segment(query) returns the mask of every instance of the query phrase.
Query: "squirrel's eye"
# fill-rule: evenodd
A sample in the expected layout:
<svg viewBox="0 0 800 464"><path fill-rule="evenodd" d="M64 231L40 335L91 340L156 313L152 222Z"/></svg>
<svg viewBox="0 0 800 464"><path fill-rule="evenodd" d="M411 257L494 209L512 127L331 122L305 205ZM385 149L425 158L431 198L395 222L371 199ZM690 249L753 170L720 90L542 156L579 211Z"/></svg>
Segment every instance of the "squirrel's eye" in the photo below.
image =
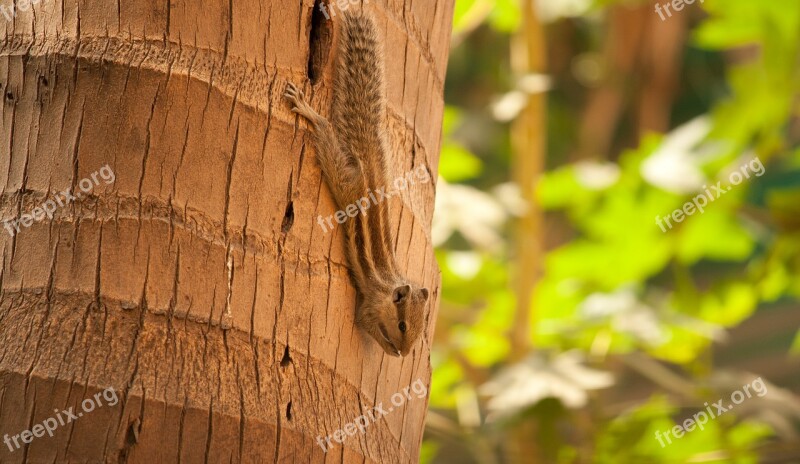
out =
<svg viewBox="0 0 800 464"><path fill-rule="evenodd" d="M401 321L398 326L399 330L404 333L405 332L406 332L407 327L405 322L403 321Z"/></svg>

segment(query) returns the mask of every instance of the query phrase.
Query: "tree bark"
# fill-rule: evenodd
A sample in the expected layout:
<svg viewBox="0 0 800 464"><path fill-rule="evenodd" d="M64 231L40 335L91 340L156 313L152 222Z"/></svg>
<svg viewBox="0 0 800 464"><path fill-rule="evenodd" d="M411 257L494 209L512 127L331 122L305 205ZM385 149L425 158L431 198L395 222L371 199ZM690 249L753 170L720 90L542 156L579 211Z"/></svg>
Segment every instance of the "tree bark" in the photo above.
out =
<svg viewBox="0 0 800 464"><path fill-rule="evenodd" d="M106 403L17 449L0 442L0 462L417 462L428 400L412 392L396 407L391 396L418 380L430 384L429 354L438 304L439 275L429 236L436 182L416 185L391 202L400 265L434 291L424 339L406 359L385 356L379 346L354 327L355 292L349 280L340 227L326 234L316 221L336 209L320 175L305 125L298 122L282 98L287 81L302 84L313 105L328 114L337 17L326 20L311 1L176 1L40 0L24 12L22 1L10 22L0 15L0 173L2 220L17 220L66 189L81 192L80 182L108 164L116 177L13 235L2 229L3 260L0 278L0 435L16 435L72 408L77 415L87 398ZM385 35L389 107L387 128L395 159L391 166L396 177L423 164L433 173L437 172L445 75L453 0L363 0ZM388 412L325 453L319 442L381 403ZM116 406L102 398L111 389L120 398Z"/></svg>

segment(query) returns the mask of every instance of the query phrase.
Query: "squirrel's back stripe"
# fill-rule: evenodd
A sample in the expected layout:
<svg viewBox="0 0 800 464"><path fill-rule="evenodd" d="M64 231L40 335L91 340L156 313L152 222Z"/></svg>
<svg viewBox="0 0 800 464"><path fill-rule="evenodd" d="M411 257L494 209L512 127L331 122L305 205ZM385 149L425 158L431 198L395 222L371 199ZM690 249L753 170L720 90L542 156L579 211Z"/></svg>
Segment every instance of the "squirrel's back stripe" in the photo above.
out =
<svg viewBox="0 0 800 464"><path fill-rule="evenodd" d="M334 129L346 156L357 160L368 190L373 190L391 188L386 157L389 146L382 128L386 123L386 100L383 70L383 53L380 40L374 20L366 13L359 11L351 12L342 15L342 27L339 32L338 51L332 116ZM351 263L358 267L354 273L357 279L370 275L380 280L393 281L397 279L397 267L394 257L394 244L391 236L388 205L385 198L381 203L374 205L366 212L366 216L352 219L353 224L348 229L353 250L358 250L358 256L351 256Z"/></svg>

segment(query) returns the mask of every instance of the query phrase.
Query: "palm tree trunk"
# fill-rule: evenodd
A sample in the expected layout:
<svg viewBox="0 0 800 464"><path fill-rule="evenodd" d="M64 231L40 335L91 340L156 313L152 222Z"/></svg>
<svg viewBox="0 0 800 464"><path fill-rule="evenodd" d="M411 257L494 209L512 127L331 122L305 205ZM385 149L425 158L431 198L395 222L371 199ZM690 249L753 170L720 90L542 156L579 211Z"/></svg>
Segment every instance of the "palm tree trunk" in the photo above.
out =
<svg viewBox="0 0 800 464"><path fill-rule="evenodd" d="M391 358L354 327L355 294L348 277L340 229L325 233L316 220L335 212L305 132L281 97L287 81L303 84L314 105L326 113L331 99L331 36L338 24L309 2L250 1L164 2L89 0L40 0L31 6L20 0L15 9L0 11L0 167L3 261L0 283L0 440L0 462L417 462L428 401L409 385L426 386L430 378L429 352L439 298L434 298L425 339L406 359ZM394 149L396 176L422 164L437 172L443 85L453 2L363 0L386 34L390 140ZM418 184L390 206L397 229L396 246L402 264L434 290L440 285L429 237L435 183ZM387 412L350 436L348 425L380 403Z"/></svg>

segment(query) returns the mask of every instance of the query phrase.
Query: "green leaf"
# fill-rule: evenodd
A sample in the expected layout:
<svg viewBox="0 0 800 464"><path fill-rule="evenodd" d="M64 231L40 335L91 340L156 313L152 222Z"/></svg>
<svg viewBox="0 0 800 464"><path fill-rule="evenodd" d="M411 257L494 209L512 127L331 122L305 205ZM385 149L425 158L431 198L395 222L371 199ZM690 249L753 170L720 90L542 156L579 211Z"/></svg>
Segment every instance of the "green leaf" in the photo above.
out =
<svg viewBox="0 0 800 464"><path fill-rule="evenodd" d="M482 172L482 163L480 159L462 146L453 142L445 142L442 149L439 167L439 175L447 181L453 183L475 178Z"/></svg>
<svg viewBox="0 0 800 464"><path fill-rule="evenodd" d="M702 297L700 305L700 315L703 320L729 327L737 325L752 314L756 307L758 300L755 288L748 283L740 282L735 282L723 285L713 291L706 294Z"/></svg>
<svg viewBox="0 0 800 464"><path fill-rule="evenodd" d="M456 0L454 8L453 33L456 34L464 30L470 21L470 15L475 9L477 4L485 2L483 0Z"/></svg>
<svg viewBox="0 0 800 464"><path fill-rule="evenodd" d="M439 452L440 445L436 442L431 440L425 440L422 444L420 451L419 460L420 464L433 464Z"/></svg>
<svg viewBox="0 0 800 464"><path fill-rule="evenodd" d="M430 393L430 405L433 407L446 408L450 409L455 407L455 400L452 392L463 380L463 370L455 360L449 359L442 361L437 360L436 356L432 356L432 363L434 367L432 374Z"/></svg>
<svg viewBox="0 0 800 464"><path fill-rule="evenodd" d="M702 259L739 262L748 258L752 253L755 247L755 241L751 233L743 227L729 211L723 211L712 204L708 204L704 213L697 211L691 216L686 216L679 231L679 239L677 243L677 256L682 263L689 265L694 264Z"/></svg>
<svg viewBox="0 0 800 464"><path fill-rule="evenodd" d="M589 191L578 182L574 168L570 166L546 173L542 176L537 185L536 195L539 202L544 209L561 209L586 201L592 196Z"/></svg>
<svg viewBox="0 0 800 464"><path fill-rule="evenodd" d="M517 0L495 0L495 7L490 18L490 23L493 28L498 31L511 33L517 30L521 23L522 13Z"/></svg>

